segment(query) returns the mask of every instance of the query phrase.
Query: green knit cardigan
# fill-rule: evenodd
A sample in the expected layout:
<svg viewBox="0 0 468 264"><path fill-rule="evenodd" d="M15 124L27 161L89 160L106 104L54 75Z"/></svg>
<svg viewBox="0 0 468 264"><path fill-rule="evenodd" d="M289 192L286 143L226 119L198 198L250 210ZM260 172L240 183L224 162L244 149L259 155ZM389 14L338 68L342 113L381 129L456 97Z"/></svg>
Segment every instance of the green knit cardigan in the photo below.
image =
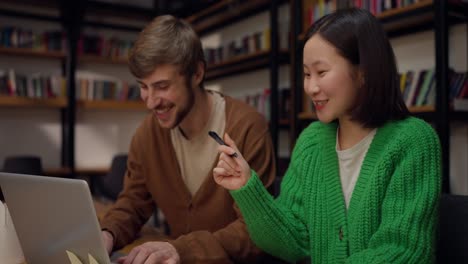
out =
<svg viewBox="0 0 468 264"><path fill-rule="evenodd" d="M389 122L378 129L365 157L348 209L346 209L340 181L338 159L335 151L337 123L325 124L316 121L310 125L301 133L293 152L291 162L282 182L280 195L276 200L266 191L255 172L243 188L231 192L245 219L252 239L260 248L273 255L291 262L310 256L313 264L322 263L431 263L435 260L434 251L441 178L440 163L441 159L439 139L431 126L418 118L410 117L403 120Z"/></svg>

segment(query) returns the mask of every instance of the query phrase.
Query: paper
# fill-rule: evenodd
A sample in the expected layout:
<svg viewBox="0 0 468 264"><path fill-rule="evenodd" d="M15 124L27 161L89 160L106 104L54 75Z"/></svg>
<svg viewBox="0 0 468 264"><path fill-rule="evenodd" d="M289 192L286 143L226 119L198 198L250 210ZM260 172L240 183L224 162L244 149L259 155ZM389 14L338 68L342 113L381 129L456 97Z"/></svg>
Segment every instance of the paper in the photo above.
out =
<svg viewBox="0 0 468 264"><path fill-rule="evenodd" d="M70 251L66 250L66 252L70 261L71 264L83 264L75 254ZM90 254L88 254L89 264L99 264L94 257Z"/></svg>
<svg viewBox="0 0 468 264"><path fill-rule="evenodd" d="M66 251L67 254L71 264L83 264L75 254L67 250Z"/></svg>
<svg viewBox="0 0 468 264"><path fill-rule="evenodd" d="M98 263L95 259L91 254L88 254L89 262L89 264L98 264Z"/></svg>
<svg viewBox="0 0 468 264"><path fill-rule="evenodd" d="M0 263L23 263L24 261L23 253L12 221L7 205L0 201Z"/></svg>

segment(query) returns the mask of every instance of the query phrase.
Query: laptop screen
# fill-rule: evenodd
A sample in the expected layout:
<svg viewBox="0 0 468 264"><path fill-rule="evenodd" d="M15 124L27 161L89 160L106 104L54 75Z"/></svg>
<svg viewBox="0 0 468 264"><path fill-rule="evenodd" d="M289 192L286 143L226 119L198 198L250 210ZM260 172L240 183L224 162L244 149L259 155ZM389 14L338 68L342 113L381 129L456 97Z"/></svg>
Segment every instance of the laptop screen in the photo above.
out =
<svg viewBox="0 0 468 264"><path fill-rule="evenodd" d="M110 263L109 257L102 242L101 233L88 185L85 180L59 178L31 175L4 173L0 173L0 184L8 207L26 260L28 264L41 263L69 263L66 250L71 251L83 261L87 261L89 252L100 263Z"/></svg>

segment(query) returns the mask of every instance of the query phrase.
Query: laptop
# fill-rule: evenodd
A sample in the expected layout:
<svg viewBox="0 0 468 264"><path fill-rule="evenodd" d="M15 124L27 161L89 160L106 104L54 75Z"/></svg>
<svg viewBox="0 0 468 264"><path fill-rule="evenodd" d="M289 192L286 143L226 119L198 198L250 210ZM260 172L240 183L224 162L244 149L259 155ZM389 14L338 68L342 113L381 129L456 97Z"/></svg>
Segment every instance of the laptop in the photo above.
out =
<svg viewBox="0 0 468 264"><path fill-rule="evenodd" d="M66 251L71 251L84 263L88 263L88 253L92 255L100 264L111 263L102 240L100 228L87 182L83 180L48 177L32 175L5 173L0 172L0 185L21 245L27 264L44 263L56 264L70 263Z"/></svg>

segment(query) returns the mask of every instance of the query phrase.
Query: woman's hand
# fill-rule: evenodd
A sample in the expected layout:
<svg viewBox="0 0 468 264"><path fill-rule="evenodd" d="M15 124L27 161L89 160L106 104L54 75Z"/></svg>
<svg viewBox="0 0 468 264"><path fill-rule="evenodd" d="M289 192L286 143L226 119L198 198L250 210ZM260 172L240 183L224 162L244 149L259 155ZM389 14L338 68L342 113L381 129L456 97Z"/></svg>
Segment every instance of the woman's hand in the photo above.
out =
<svg viewBox="0 0 468 264"><path fill-rule="evenodd" d="M251 176L251 172L250 168L248 164L242 155L239 151L234 142L226 132L224 137L224 141L228 146L221 145L217 148L220 152L219 160L216 167L213 170L214 179L216 183L220 185L229 190L235 190L239 189L245 185ZM232 156L234 153L238 153L236 157Z"/></svg>

